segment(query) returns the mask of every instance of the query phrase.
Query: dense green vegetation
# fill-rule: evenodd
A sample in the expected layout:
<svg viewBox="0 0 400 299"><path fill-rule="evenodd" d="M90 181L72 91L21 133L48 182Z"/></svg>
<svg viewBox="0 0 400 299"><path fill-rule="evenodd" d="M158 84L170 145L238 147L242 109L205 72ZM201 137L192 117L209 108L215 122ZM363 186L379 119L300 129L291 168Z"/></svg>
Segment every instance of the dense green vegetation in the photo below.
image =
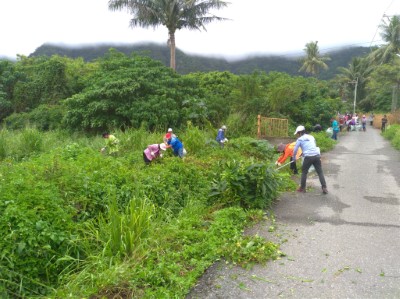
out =
<svg viewBox="0 0 400 299"><path fill-rule="evenodd" d="M400 125L398 124L393 124L395 125L390 125L385 131L383 134L383 136L389 140L395 149L400 150Z"/></svg>
<svg viewBox="0 0 400 299"><path fill-rule="evenodd" d="M294 188L287 172L275 173L272 162L277 155L273 147L266 142L245 138L234 139L223 149L210 140L214 138L214 132L206 131L190 126L183 132L177 132L185 142L190 155L183 161L167 152L167 156L148 167L143 163L142 152L146 145L162 140L162 133L150 134L143 130L129 130L115 133L120 139L121 150L116 157L102 155L99 150L104 141L99 137L90 138L59 132L44 133L28 128L18 132L2 129L1 134L1 154L0 231L1 272L0 293L3 298L23 296L47 296L80 298L91 295L124 292L134 297L182 297L206 268L219 259L246 266L280 256L279 246L259 237L243 237L242 232L247 225L265 219L263 210L269 207L279 191Z"/></svg>
<svg viewBox="0 0 400 299"><path fill-rule="evenodd" d="M176 71L181 74L186 74L194 72L200 72L227 71L236 74L250 74L256 70L262 71L267 73L273 71L286 73L296 77L299 73L301 53L297 53L292 55L257 55L231 61L226 59L187 54L176 48L176 61L177 59ZM168 47L157 44L114 45L97 45L82 47L66 47L48 44L43 44L32 53L30 57L46 56L50 57L54 55L65 56L71 58L77 58L81 57L86 61L92 61L103 56L108 52L110 48L114 48L128 56L134 53L160 61L164 66L169 66L170 60L169 51ZM323 53L329 56L331 60L327 62L329 69L321 73L319 77L326 80L334 78L339 72L337 67L347 67L354 57L365 57L372 50L368 47L347 47L349 48L336 49Z"/></svg>
<svg viewBox="0 0 400 299"><path fill-rule="evenodd" d="M284 73L270 73L256 72L252 74L239 76L227 72L195 73L180 75L160 63L149 58L135 55L128 56L111 49L104 57L93 62L85 62L81 59L62 58L58 56L30 58L23 57L15 64L5 61L0 77L5 95L2 102L8 109L3 112L4 124L10 129L20 129L31 123L44 130L61 128L97 133L110 129L143 128L150 131L163 130L171 126L176 128L185 127L188 121L199 127L218 126L225 120L236 135L254 133L254 121L257 114L271 115L289 118L294 124L302 122L310 129L314 123L321 123L328 126L330 118L341 107L342 103L332 97L332 91L326 81L320 81L314 78L293 77Z"/></svg>

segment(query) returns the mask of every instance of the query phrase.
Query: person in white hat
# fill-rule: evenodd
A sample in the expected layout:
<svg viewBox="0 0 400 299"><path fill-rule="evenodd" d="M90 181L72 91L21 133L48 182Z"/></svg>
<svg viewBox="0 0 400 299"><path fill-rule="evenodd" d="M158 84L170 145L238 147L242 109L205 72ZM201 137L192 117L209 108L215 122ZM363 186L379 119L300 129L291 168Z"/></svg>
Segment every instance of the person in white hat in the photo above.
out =
<svg viewBox="0 0 400 299"><path fill-rule="evenodd" d="M226 139L225 136L225 132L227 128L224 124L218 131L216 138L216 140L220 145L222 148L224 147L224 143L228 141L227 137Z"/></svg>
<svg viewBox="0 0 400 299"><path fill-rule="evenodd" d="M321 161L320 151L319 147L317 147L315 139L312 135L306 134L305 127L301 125L296 128L296 130L294 134L298 136L294 149L293 154L293 159L295 164L297 152L300 147L303 153L304 159L302 166L301 184L297 191L300 192L306 192L306 185L307 175L310 167L313 165L319 177L323 193L326 194L328 193L327 187L322 168Z"/></svg>
<svg viewBox="0 0 400 299"><path fill-rule="evenodd" d="M167 149L167 146L163 143L159 144L152 144L150 145L144 150L143 155L144 161L146 165L150 165L151 162L155 159L159 157L162 157L162 153L161 150L164 151Z"/></svg>
<svg viewBox="0 0 400 299"><path fill-rule="evenodd" d="M171 134L169 135L173 138L176 138L177 136L173 133L173 129L172 128L168 128L167 133L164 135L163 140L166 145L167 145L168 141L167 134Z"/></svg>

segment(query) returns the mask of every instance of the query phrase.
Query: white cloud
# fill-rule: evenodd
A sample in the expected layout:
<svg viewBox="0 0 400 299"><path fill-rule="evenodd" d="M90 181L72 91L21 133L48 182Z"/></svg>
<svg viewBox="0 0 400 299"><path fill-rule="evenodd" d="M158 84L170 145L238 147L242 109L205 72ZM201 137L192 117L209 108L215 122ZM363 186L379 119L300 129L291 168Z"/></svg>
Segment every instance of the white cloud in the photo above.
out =
<svg viewBox="0 0 400 299"><path fill-rule="evenodd" d="M232 20L208 24L206 32L183 30L176 32L176 42L178 48L188 53L237 57L252 53L275 54L284 54L290 52L301 54L306 43L318 40L321 50L347 45L358 45L367 46L380 39L377 29L382 20L383 14L389 15L400 14L400 1L392 0L369 1L359 0L281 0L277 1L261 0L230 0L231 4L228 7L214 13ZM2 31L0 54L15 58L17 54L28 55L44 43L61 43L67 45L102 43L135 43L145 41L151 41L166 44L167 34L166 28L160 27L155 30L129 27L130 15L125 11L108 11L108 0L0 0L0 27Z"/></svg>

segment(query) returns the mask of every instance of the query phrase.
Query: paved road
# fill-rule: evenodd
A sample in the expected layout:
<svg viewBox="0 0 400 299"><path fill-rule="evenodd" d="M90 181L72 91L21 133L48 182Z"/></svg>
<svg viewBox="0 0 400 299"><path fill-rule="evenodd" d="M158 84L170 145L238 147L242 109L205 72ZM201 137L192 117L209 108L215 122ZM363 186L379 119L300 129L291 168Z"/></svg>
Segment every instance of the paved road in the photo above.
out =
<svg viewBox="0 0 400 299"><path fill-rule="evenodd" d="M339 142L332 152L323 154L323 167L329 191L329 195L322 195L317 175L309 176L308 186L314 186L307 194L287 193L282 195L274 208L276 218L277 230L273 233L268 232L269 224L259 225L251 229L250 233L257 233L262 236L282 242L281 249L287 256L280 260L268 262L266 266L257 265L249 271L223 263L216 264L208 270L187 298L325 298L396 299L400 298L400 152L393 149L388 142L381 137L379 130L368 127L366 132L349 132L339 136Z"/></svg>

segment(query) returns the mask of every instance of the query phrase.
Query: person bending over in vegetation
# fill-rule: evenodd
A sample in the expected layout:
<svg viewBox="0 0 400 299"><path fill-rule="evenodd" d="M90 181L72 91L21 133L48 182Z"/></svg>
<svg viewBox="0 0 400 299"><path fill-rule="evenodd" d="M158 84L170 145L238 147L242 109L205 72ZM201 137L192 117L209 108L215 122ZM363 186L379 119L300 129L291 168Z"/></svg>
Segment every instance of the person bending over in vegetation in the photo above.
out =
<svg viewBox="0 0 400 299"><path fill-rule="evenodd" d="M185 154L185 151L182 142L177 138L179 137L173 137L171 133L167 133L166 135L167 141L167 148L172 148L174 156L178 156L181 158L183 158Z"/></svg>
<svg viewBox="0 0 400 299"><path fill-rule="evenodd" d="M106 139L106 143L105 147L102 148L101 151L104 154L108 152L111 156L112 155L116 154L119 150L119 141L114 135L110 134L107 132L106 132L102 134L102 137Z"/></svg>
<svg viewBox="0 0 400 299"><path fill-rule="evenodd" d="M321 132L322 130L322 126L320 124L316 124L313 128L314 132Z"/></svg>
<svg viewBox="0 0 400 299"><path fill-rule="evenodd" d="M224 147L224 143L228 141L227 137L226 139L225 136L225 132L227 128L224 124L218 131L216 138L216 140L220 145L222 149Z"/></svg>
<svg viewBox="0 0 400 299"><path fill-rule="evenodd" d="M307 176L309 169L312 165L314 166L319 178L322 188L323 193L327 194L328 192L321 164L320 148L316 146L316 140L312 135L306 134L305 127L300 125L296 129L294 134L298 136L294 149L293 157L294 163L295 163L298 150L301 149L303 153L304 159L302 167L301 184L300 188L297 189L298 192L306 192L306 184Z"/></svg>
<svg viewBox="0 0 400 299"><path fill-rule="evenodd" d="M278 152L282 152L280 156L275 163L275 165L279 166L286 161L289 156L290 158L290 168L293 172L294 174L298 174L297 166L295 161L293 159L293 152L296 142L292 142L294 143L283 144L279 144L277 148ZM302 153L302 149L298 149L297 155L296 159L299 159Z"/></svg>
<svg viewBox="0 0 400 299"><path fill-rule="evenodd" d="M144 161L146 165L150 165L151 162L155 159L159 157L162 157L162 153L161 150L164 151L167 149L167 146L163 143L159 144L152 144L150 145L144 150L143 155Z"/></svg>

